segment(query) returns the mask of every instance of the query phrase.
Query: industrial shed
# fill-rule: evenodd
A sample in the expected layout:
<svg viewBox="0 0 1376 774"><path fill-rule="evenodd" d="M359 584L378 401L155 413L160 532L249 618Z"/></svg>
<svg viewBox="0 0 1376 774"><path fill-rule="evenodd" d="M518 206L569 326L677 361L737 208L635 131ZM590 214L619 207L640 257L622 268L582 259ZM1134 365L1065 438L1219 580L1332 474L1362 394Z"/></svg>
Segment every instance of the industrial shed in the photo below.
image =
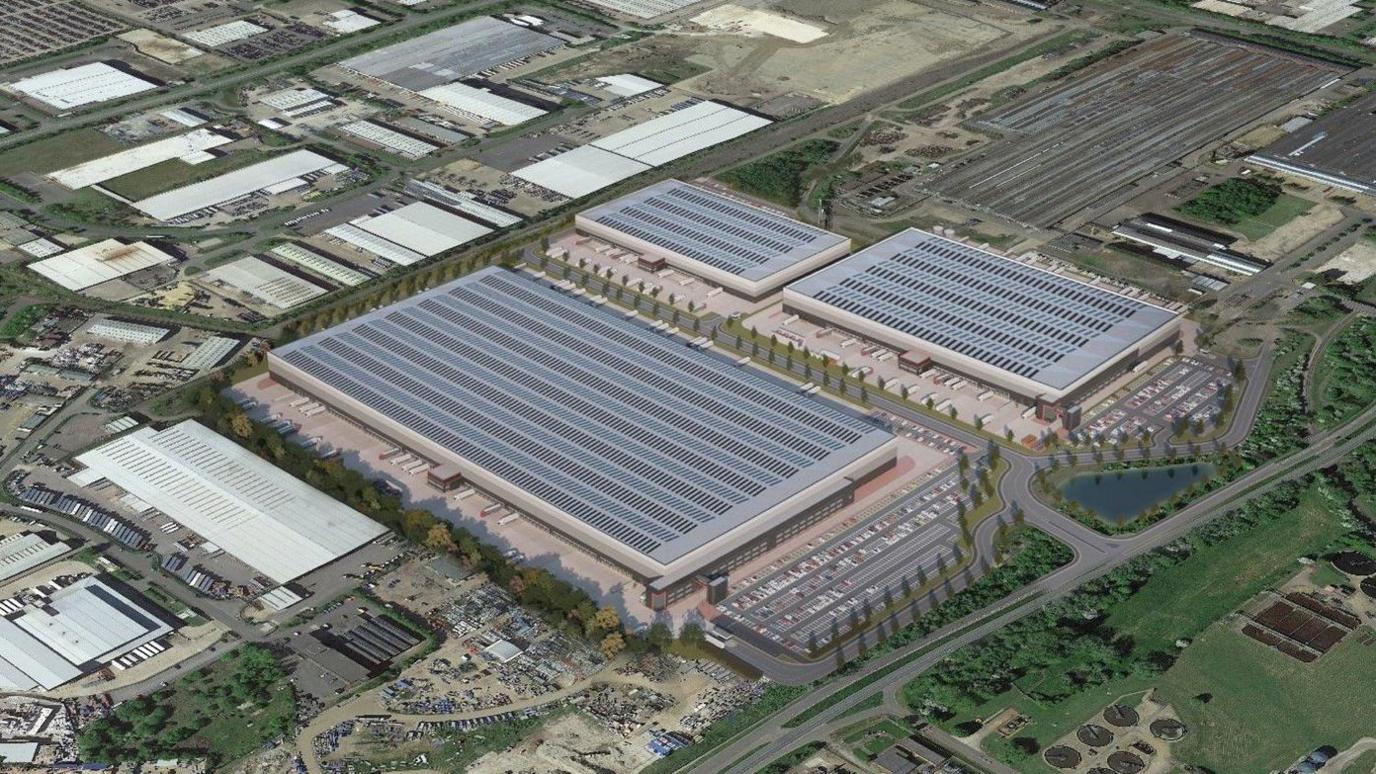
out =
<svg viewBox="0 0 1376 774"><path fill-rule="evenodd" d="M265 191L303 176L348 169L331 159L309 150L296 150L210 179L178 188L132 203L133 207L160 221L168 221L222 204L261 191Z"/></svg>
<svg viewBox="0 0 1376 774"><path fill-rule="evenodd" d="M30 264L28 268L69 290L78 291L151 267L177 261L174 256L142 241L126 244L112 238Z"/></svg>
<svg viewBox="0 0 1376 774"><path fill-rule="evenodd" d="M675 180L670 179L578 214L574 222L578 230L653 259L662 259L669 264L753 301L776 290L785 283L828 264L849 252L851 239L798 221L776 212L706 188Z"/></svg>
<svg viewBox="0 0 1376 774"><path fill-rule="evenodd" d="M101 62L95 63L51 71L17 81L8 86L11 90L59 110L70 110L97 103L110 101L157 89L160 84Z"/></svg>
<svg viewBox="0 0 1376 774"><path fill-rule="evenodd" d="M214 268L205 273L205 279L224 283L279 309L287 310L327 293L328 289L297 276L263 260L251 255Z"/></svg>
<svg viewBox="0 0 1376 774"><path fill-rule="evenodd" d="M378 216L356 219L351 224L373 235L426 257L432 256L467 243L492 231L488 227L424 202L416 202Z"/></svg>
<svg viewBox="0 0 1376 774"><path fill-rule="evenodd" d="M921 366L928 363L965 376L1037 406L1046 419L1060 416L1102 382L1179 337L1180 314L1165 308L916 229L909 229L784 288L784 309L827 326L833 326L909 354L905 361Z"/></svg>
<svg viewBox="0 0 1376 774"><path fill-rule="evenodd" d="M441 29L342 61L338 67L414 92L455 81L494 67L561 47L563 42L554 37L492 17L484 16Z"/></svg>
<svg viewBox="0 0 1376 774"><path fill-rule="evenodd" d="M386 532L385 528L198 423L189 420L161 431L146 427L79 455L76 460L90 471L89 477L104 479L152 506L271 580L283 584L354 551Z"/></svg>
<svg viewBox="0 0 1376 774"><path fill-rule="evenodd" d="M23 606L19 612L0 617L0 691L50 690L97 670L109 663L154 643L174 631L173 619L131 590L99 576L88 576L53 592L46 599Z"/></svg>
<svg viewBox="0 0 1376 774"><path fill-rule="evenodd" d="M659 609L690 592L704 575L726 571L852 501L855 486L894 464L897 440L883 426L844 407L798 394L797 387L683 343L521 274L491 267L277 349L268 355L272 377L320 400L341 414L436 464L454 467L473 485L530 516L569 541L645 583L648 603Z"/></svg>
<svg viewBox="0 0 1376 774"><path fill-rule="evenodd" d="M66 187L75 190L94 185L174 159L199 158L198 154L232 142L232 138L208 129L198 129L188 133L145 144L50 173L48 177Z"/></svg>

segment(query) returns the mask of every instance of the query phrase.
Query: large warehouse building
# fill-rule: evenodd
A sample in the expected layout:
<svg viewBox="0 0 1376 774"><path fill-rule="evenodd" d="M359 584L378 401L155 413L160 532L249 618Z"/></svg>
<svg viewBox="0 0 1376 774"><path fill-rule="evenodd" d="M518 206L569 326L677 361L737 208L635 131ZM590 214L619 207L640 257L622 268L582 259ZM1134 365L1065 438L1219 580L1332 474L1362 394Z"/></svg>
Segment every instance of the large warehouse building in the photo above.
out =
<svg viewBox="0 0 1376 774"><path fill-rule="evenodd" d="M88 576L55 591L43 599L33 601L0 618L0 691L49 690L93 672L114 661L132 655L143 656L164 650L157 642L174 631L174 619L129 589L116 586L115 582L96 576Z"/></svg>
<svg viewBox="0 0 1376 774"><path fill-rule="evenodd" d="M1376 94L1371 94L1343 108L1334 111L1286 136L1250 159L1257 164L1320 183L1376 197L1376 110Z"/></svg>
<svg viewBox="0 0 1376 774"><path fill-rule="evenodd" d="M701 350L519 274L491 267L278 349L268 355L272 377L329 405L335 412L445 469L646 584L647 603L660 610L714 574L721 573L852 501L855 486L894 464L897 441L885 428L840 406L799 395L795 386L736 366L729 359Z"/></svg>
<svg viewBox="0 0 1376 774"><path fill-rule="evenodd" d="M828 264L850 252L850 239L711 190L676 180L668 180L576 215L576 229L640 254L646 268L658 268L661 262L711 282L753 301L776 290L784 284Z"/></svg>
<svg viewBox="0 0 1376 774"><path fill-rule="evenodd" d="M339 67L408 91L416 92L454 82L500 65L562 47L564 43L555 37L492 17L483 16L362 54L339 63Z"/></svg>
<svg viewBox="0 0 1376 774"><path fill-rule="evenodd" d="M916 229L909 229L786 287L784 293L785 310L824 325L837 327L904 353L904 367L921 371L932 365L966 377L1035 406L1043 419L1063 418L1069 428L1078 421L1077 403L1114 377L1179 338L1180 317L1176 312Z"/></svg>
<svg viewBox="0 0 1376 774"><path fill-rule="evenodd" d="M92 483L104 479L161 512L271 580L283 584L354 551L386 532L384 527L268 463L242 447L192 420L158 431L148 427L120 437L75 458L90 471L82 478Z"/></svg>

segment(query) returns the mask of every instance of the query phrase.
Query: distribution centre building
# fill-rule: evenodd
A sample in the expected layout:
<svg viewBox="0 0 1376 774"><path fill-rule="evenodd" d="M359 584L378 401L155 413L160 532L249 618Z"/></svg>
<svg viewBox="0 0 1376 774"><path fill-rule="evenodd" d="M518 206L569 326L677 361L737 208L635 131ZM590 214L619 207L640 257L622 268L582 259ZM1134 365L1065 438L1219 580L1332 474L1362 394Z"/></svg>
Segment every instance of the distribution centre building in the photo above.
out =
<svg viewBox="0 0 1376 774"><path fill-rule="evenodd" d="M87 469L82 479L92 483L104 479L151 506L274 582L285 583L348 554L387 532L383 526L301 481L203 425L188 420L160 431L147 427L125 435L75 457Z"/></svg>
<svg viewBox="0 0 1376 774"><path fill-rule="evenodd" d="M897 439L877 422L829 401L802 396L794 385L748 369L521 274L491 267L274 350L267 359L272 378L323 402L339 415L463 479L646 585L646 602L657 610L852 501L855 486L894 464Z"/></svg>
<svg viewBox="0 0 1376 774"><path fill-rule="evenodd" d="M909 229L784 288L784 310L822 325L833 326L904 353L903 367L920 372L933 365L989 386L1036 407L1042 419L1063 418L1068 428L1078 422L1078 403L1114 377L1178 339L1182 320L1177 312L917 229Z"/></svg>
<svg viewBox="0 0 1376 774"><path fill-rule="evenodd" d="M721 286L729 292L755 301L791 281L832 262L850 252L850 239L729 196L702 187L670 179L578 214L574 224L579 231L640 254L643 267L657 270L663 263Z"/></svg>

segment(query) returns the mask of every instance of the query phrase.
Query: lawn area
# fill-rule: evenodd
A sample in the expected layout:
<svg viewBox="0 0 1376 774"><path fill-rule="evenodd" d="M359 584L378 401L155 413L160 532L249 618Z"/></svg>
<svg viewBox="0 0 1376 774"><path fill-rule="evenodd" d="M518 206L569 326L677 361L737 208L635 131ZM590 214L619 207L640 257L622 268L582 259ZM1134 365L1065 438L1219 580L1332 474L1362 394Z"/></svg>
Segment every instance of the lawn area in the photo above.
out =
<svg viewBox="0 0 1376 774"><path fill-rule="evenodd" d="M181 751L209 757L212 769L250 754L266 742L283 737L292 729L295 716L294 691L270 651L250 645L238 648L212 664L178 680L174 686L119 705L111 715L87 724L79 736L82 759L101 762L132 762L174 757Z"/></svg>
<svg viewBox="0 0 1376 774"><path fill-rule="evenodd" d="M1256 241L1268 235L1276 229L1308 211L1314 206L1313 202L1288 194L1282 194L1273 205L1258 215L1244 218L1231 227L1251 241Z"/></svg>
<svg viewBox="0 0 1376 774"><path fill-rule="evenodd" d="M220 175L251 164L270 159L274 154L244 151L229 154L197 165L189 164L178 159L165 161L105 182L102 186L128 199L136 201L179 187Z"/></svg>
<svg viewBox="0 0 1376 774"><path fill-rule="evenodd" d="M1344 749L1361 737L1372 734L1370 676L1376 673L1376 647L1361 644L1352 635L1315 662L1306 665L1231 630L1227 624L1219 623L1186 650L1159 684L1158 698L1170 703L1192 730L1174 749L1181 761L1208 767L1219 774L1251 774L1280 768L1322 743ZM1206 693L1212 696L1206 704L1192 697Z"/></svg>
<svg viewBox="0 0 1376 774"><path fill-rule="evenodd" d="M88 128L60 134L28 143L0 153L0 177L8 177L22 173L45 173L77 164L121 150L125 146L102 132Z"/></svg>
<svg viewBox="0 0 1376 774"><path fill-rule="evenodd" d="M1191 638L1265 588L1295 574L1300 568L1293 560L1302 555L1315 552L1347 532L1318 487L1311 487L1302 495L1297 508L1281 518L1262 523L1228 541L1200 547L1188 561L1158 570L1137 593L1114 606L1105 623L1120 634L1133 638L1141 648L1168 651L1179 637Z"/></svg>
<svg viewBox="0 0 1376 774"><path fill-rule="evenodd" d="M885 717L874 720L866 721L842 732L842 739L852 750L857 757L863 760L871 760L895 742L906 738L912 734L911 728L892 717Z"/></svg>
<svg viewBox="0 0 1376 774"><path fill-rule="evenodd" d="M1177 208L1178 212L1205 223L1226 226L1253 241L1257 240L1312 208L1312 202L1283 192L1280 182L1271 177L1231 178L1206 189Z"/></svg>
<svg viewBox="0 0 1376 774"><path fill-rule="evenodd" d="M1315 375L1312 393L1316 425L1322 428L1334 427L1349 421L1376 400L1376 322L1368 318L1357 318L1332 338L1320 357Z"/></svg>

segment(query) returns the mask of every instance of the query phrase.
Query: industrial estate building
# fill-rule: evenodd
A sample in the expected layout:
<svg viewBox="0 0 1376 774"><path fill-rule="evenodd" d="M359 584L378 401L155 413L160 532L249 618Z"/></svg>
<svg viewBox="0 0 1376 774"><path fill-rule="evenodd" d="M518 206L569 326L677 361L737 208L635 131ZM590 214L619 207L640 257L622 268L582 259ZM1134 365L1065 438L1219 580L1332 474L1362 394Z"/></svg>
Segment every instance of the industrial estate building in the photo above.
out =
<svg viewBox="0 0 1376 774"><path fill-rule="evenodd" d="M337 174L347 171L348 167L320 154L307 150L297 150L206 180L181 187L130 203L134 207L157 221L171 221L261 192L272 194L285 192L308 185L308 178L325 174Z"/></svg>
<svg viewBox="0 0 1376 774"><path fill-rule="evenodd" d="M165 649L157 643L173 631L175 620L132 591L107 578L88 576L8 612L0 618L0 690L11 691L49 690L96 671L116 660L136 654L139 661Z"/></svg>
<svg viewBox="0 0 1376 774"><path fill-rule="evenodd" d="M298 276L260 258L251 255L213 268L202 275L206 280L238 290L281 310L288 310L329 292L327 288Z"/></svg>
<svg viewBox="0 0 1376 774"><path fill-rule="evenodd" d="M125 97L157 89L160 84L102 62L97 62L75 67L50 71L14 82L7 87L11 90L57 110L69 110Z"/></svg>
<svg viewBox="0 0 1376 774"><path fill-rule="evenodd" d="M491 232L492 228L425 202L416 202L379 215L362 216L347 223L329 228L324 233L360 249L378 256L396 265L408 266L472 241Z"/></svg>
<svg viewBox="0 0 1376 774"><path fill-rule="evenodd" d="M228 439L191 420L160 431L147 427L123 436L76 457L76 461L87 468L72 477L75 482L89 484L104 479L177 522L276 583L285 583L342 557L387 532L384 527L277 468Z"/></svg>
<svg viewBox="0 0 1376 774"><path fill-rule="evenodd" d="M1255 275L1269 266L1266 262L1231 248L1236 239L1212 230L1199 227L1155 214L1145 214L1120 223L1113 231L1116 236L1150 247L1153 252L1169 260L1187 264L1203 264L1248 276Z"/></svg>
<svg viewBox="0 0 1376 774"><path fill-rule="evenodd" d="M1250 159L1257 164L1319 183L1369 195L1376 195L1376 144L1371 141L1376 135L1376 94L1371 94L1341 109L1334 111L1286 136Z"/></svg>
<svg viewBox="0 0 1376 774"><path fill-rule="evenodd" d="M526 276L491 267L270 352L269 371L279 382L314 397L348 420L431 462L430 481L441 488L471 484L645 584L648 603L657 610L851 501L855 486L894 464L897 441L884 427L843 407L799 394L795 385L757 373Z"/></svg>
<svg viewBox="0 0 1376 774"><path fill-rule="evenodd" d="M670 179L576 215L577 230L640 254L642 268L659 271L666 264L720 286L728 291L753 300L773 292L786 283L834 261L850 252L850 239L801 222L775 212L705 188Z"/></svg>
<svg viewBox="0 0 1376 774"><path fill-rule="evenodd" d="M494 67L561 47L565 44L555 37L492 17L483 16L362 54L339 63L339 67L404 90L415 92L450 83Z"/></svg>
<svg viewBox="0 0 1376 774"><path fill-rule="evenodd" d="M571 150L515 170L514 176L550 191L572 198L579 198L653 168L746 134L771 123L768 119L722 103L708 100L691 104Z"/></svg>
<svg viewBox="0 0 1376 774"><path fill-rule="evenodd" d="M822 325L835 327L899 351L903 368L919 372L935 366L999 390L1036 408L1043 419L1063 418L1070 428L1078 421L1078 402L1116 375L1178 339L1181 315L1168 309L916 229L909 229L784 288L784 310Z"/></svg>
<svg viewBox="0 0 1376 774"><path fill-rule="evenodd" d="M76 190L117 178L163 162L179 159L189 163L197 163L213 158L207 152L211 149L233 142L233 138L208 129L197 129L187 133L148 143L49 173L49 178L68 188Z"/></svg>
<svg viewBox="0 0 1376 774"><path fill-rule="evenodd" d="M146 242L123 243L116 239L111 238L29 264L28 268L69 290L81 290L155 266L174 263L176 257Z"/></svg>

